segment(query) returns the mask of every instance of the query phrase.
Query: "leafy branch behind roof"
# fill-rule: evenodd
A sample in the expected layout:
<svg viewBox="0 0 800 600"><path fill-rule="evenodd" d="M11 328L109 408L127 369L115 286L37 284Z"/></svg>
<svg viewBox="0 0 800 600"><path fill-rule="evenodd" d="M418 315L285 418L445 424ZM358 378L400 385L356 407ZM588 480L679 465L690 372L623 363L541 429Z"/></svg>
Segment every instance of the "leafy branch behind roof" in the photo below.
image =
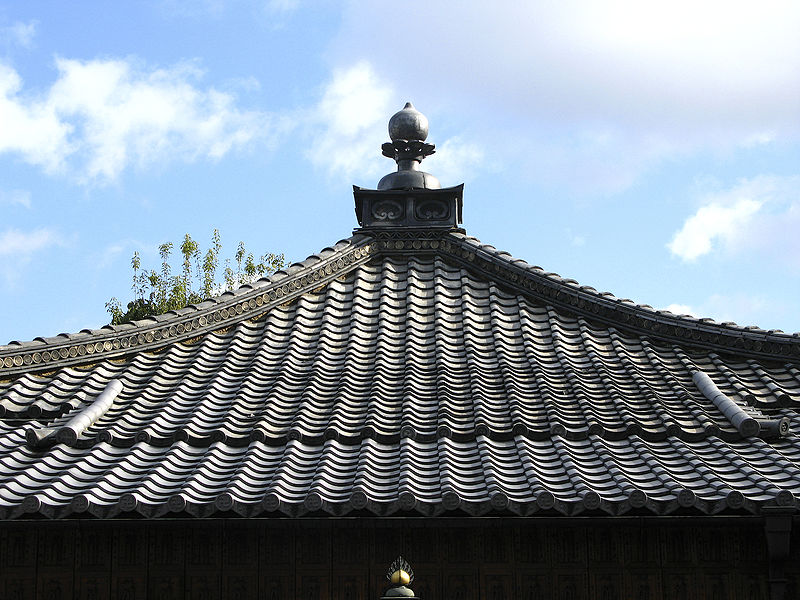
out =
<svg viewBox="0 0 800 600"><path fill-rule="evenodd" d="M181 272L174 275L170 259L173 249L173 242L165 242L158 247L162 261L160 271L142 269L140 255L135 251L131 261L134 299L127 304L127 310L123 311L120 301L113 297L104 305L112 317L111 324L121 324L179 309L241 286L273 273L285 265L285 258L283 254L266 253L257 261L252 253L247 251L243 242L239 242L234 258L235 268L231 266L231 259L224 259L223 281L216 280L220 252L222 248L219 231L214 229L212 237L212 245L203 255L198 244L187 233L179 247L182 258Z"/></svg>

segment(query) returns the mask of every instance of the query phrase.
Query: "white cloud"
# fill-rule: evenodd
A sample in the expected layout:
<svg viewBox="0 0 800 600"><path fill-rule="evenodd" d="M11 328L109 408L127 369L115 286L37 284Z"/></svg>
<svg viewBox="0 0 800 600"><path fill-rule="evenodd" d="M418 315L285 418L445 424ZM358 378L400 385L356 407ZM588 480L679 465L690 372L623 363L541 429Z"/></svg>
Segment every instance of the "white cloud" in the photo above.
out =
<svg viewBox="0 0 800 600"><path fill-rule="evenodd" d="M16 229L8 229L0 233L0 256L5 257L12 257L16 258L25 257L53 245L59 245L64 242L59 235L53 230L46 228L40 228L27 233Z"/></svg>
<svg viewBox="0 0 800 600"><path fill-rule="evenodd" d="M713 294L701 305L699 310L706 315L710 315L720 322L734 322L742 326L755 325L764 322L765 318L772 317L770 313L776 310L772 302L764 296L740 293L734 294Z"/></svg>
<svg viewBox="0 0 800 600"><path fill-rule="evenodd" d="M201 75L192 65L180 65L167 69L145 70L131 60L101 60L83 61L60 58L55 60L60 76L45 95L38 97L22 96L20 77L12 68L0 65L0 122L9 123L0 133L0 152L16 153L29 163L41 166L51 173L68 167L84 180L112 181L131 164L143 167L175 160L191 162L200 158L215 160L234 150L275 134L281 125L266 113L237 109L234 96L211 88L203 89L196 84Z"/></svg>
<svg viewBox="0 0 800 600"><path fill-rule="evenodd" d="M680 304L672 303L667 306L663 309L672 313L676 315L684 315L697 316L697 311L692 307L688 305L684 304Z"/></svg>
<svg viewBox="0 0 800 600"><path fill-rule="evenodd" d="M74 149L67 139L72 129L71 125L61 121L52 104L43 99L20 99L21 80L16 71L0 63L0 122L4 124L0 132L0 153L7 152L19 153L28 163L40 166L51 172L61 168L65 159Z"/></svg>
<svg viewBox="0 0 800 600"><path fill-rule="evenodd" d="M601 191L617 191L630 185L647 169L669 157L800 139L800 3L784 0L749 3L718 0L661 2L572 0L503 3L501 7L477 0L452 0L404 5L401 12L393 4L350 1L346 7L341 28L330 53L344 65L364 57L364 48L370 48L369 60L378 72L391 73L394 86L429 104L447 106L467 119L484 115L472 125L487 140L502 138L507 155L527 158L523 168L534 178ZM426 37L425 52L409 60L397 61L397 44L387 43L393 32L417 30L420 22L437 34Z"/></svg>
<svg viewBox="0 0 800 600"><path fill-rule="evenodd" d="M685 260L692 261L711 251L713 241L718 238L729 244L739 235L754 215L761 208L762 202L746 198L742 198L731 206L725 206L718 203L714 203L701 207L696 214L686 220L681 230L677 232L668 246L671 252Z"/></svg>
<svg viewBox="0 0 800 600"><path fill-rule="evenodd" d="M368 61L360 61L348 68L334 70L332 78L323 89L320 101L303 117L309 125L310 147L306 154L314 165L325 170L332 176L347 182L359 181L365 187L374 187L381 176L396 170L396 164L381 155L381 145L389 140L387 128L389 117L402 108L406 100L398 101L393 87L379 75ZM483 150L475 143L465 141L459 137L451 137L437 145L436 152L422 163L421 168L437 177L444 186L456 185L470 179L479 171L496 168L485 164Z"/></svg>
<svg viewBox="0 0 800 600"><path fill-rule="evenodd" d="M422 164L422 170L429 172L438 178L443 187L450 187L469 180L482 170L485 160L485 153L478 144L464 141L461 137L452 137L436 147L436 153L426 159Z"/></svg>
<svg viewBox="0 0 800 600"><path fill-rule="evenodd" d="M714 247L720 247L733 254L746 250L764 252L782 261L800 267L800 245L797 240L797 233L800 229L800 177L762 176L738 182L734 187L711 194L703 198L702 205L695 214L687 219L668 245L671 252L686 261L692 261L711 252Z"/></svg>
<svg viewBox="0 0 800 600"><path fill-rule="evenodd" d="M11 228L0 232L0 278L4 283L6 287L13 287L22 274L34 255L51 247L65 245L65 240L54 230L47 228L41 228L27 232Z"/></svg>
<svg viewBox="0 0 800 600"><path fill-rule="evenodd" d="M629 0L508 3L501 9L478 0L455 0L405 6L399 13L393 4L352 1L348 5L337 48L341 54L356 52L360 46L377 51L372 60L378 69L391 60L397 77L419 82L438 82L439 86L470 90L469 101L486 97L529 114L547 114L559 120L623 118L626 122L640 121L663 131L699 126L724 132L720 125L760 132L766 122L789 123L798 134L797 98L800 91L800 6L792 0L766 0L757 4L719 0L676 0L670 3ZM390 23L399 31L421 22L438 34L427 39L424 60L396 61L396 46L384 43L362 44L366 38L377 42L387 31L364 23Z"/></svg>
<svg viewBox="0 0 800 600"><path fill-rule="evenodd" d="M773 324L788 321L793 307L782 299L764 295L741 292L736 292L728 294L713 294L691 305L681 304L670 304L663 309L671 312L676 315L688 315L695 318L710 318L719 323L731 322L741 326L756 326L769 327Z"/></svg>
<svg viewBox="0 0 800 600"><path fill-rule="evenodd" d="M335 70L331 79L325 87L319 102L311 111L307 118L312 125L311 145L307 155L314 165L327 170L329 174L348 181L356 177L374 177L379 174L391 171L387 159L380 159L379 149L382 143L388 141L386 130L387 114L393 114L390 104L393 94L391 86L379 78L368 62L362 61L346 69Z"/></svg>
<svg viewBox="0 0 800 600"><path fill-rule="evenodd" d="M27 208L31 208L31 196L30 192L23 190L13 190L6 192L0 189L0 206L5 205L19 205Z"/></svg>
<svg viewBox="0 0 800 600"><path fill-rule="evenodd" d="M14 45L29 49L33 44L33 40L36 33L37 21L30 21L26 23L17 21L8 26L0 27L0 42L4 42L9 45Z"/></svg>

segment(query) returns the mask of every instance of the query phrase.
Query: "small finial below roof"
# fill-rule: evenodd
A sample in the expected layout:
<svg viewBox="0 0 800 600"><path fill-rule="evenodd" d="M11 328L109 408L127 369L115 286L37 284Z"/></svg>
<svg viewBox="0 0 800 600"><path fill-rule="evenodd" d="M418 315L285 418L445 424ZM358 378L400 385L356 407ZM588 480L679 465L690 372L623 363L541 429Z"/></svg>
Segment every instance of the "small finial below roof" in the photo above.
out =
<svg viewBox="0 0 800 600"><path fill-rule="evenodd" d="M414 579L414 574L408 562L400 556L391 565L387 574L387 579L391 585L380 599L383 600L390 600L396 598L405 598L408 600L420 600L408 586Z"/></svg>
<svg viewBox="0 0 800 600"><path fill-rule="evenodd" d="M397 163L397 171L389 174L382 178L377 186L377 190L408 189L440 189L441 186L437 178L419 169L420 163L424 158L435 152L435 146L424 142L428 135L428 120L423 114L416 110L411 102L407 102L404 108L392 116L389 122L388 127L391 143L383 143L382 148L383 155L394 159Z"/></svg>

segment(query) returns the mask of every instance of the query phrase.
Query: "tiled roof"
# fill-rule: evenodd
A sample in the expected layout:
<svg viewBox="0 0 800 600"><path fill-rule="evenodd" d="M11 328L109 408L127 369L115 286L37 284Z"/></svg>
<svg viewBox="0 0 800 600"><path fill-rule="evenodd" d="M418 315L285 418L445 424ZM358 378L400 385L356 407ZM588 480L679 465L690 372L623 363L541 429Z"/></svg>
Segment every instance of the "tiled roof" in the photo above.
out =
<svg viewBox="0 0 800 600"><path fill-rule="evenodd" d="M357 235L273 277L194 307L134 324L0 347L0 517L13 518L35 514L59 518L76 512L102 516L235 513L243 515L363 514L576 514L757 512L768 505L793 506L800 491L800 337L680 317L614 298L530 266L462 234L406 231Z"/></svg>

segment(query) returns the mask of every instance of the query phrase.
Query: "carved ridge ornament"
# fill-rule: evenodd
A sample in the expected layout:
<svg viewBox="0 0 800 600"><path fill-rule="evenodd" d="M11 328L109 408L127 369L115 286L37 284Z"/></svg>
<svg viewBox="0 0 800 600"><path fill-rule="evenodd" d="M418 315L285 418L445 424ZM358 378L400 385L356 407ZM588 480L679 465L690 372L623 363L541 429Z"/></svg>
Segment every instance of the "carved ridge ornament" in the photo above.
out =
<svg viewBox="0 0 800 600"><path fill-rule="evenodd" d="M740 352L781 361L788 360L797 361L800 356L800 340L795 336L785 335L777 338L766 331L748 331L744 329L729 329L719 324L698 322L683 323L679 317L649 313L634 304L629 305L616 298L606 298L596 292L589 292L514 264L502 265L488 252L479 247L451 237L445 231L440 234L419 230L406 232L376 232L375 236L382 251L388 254L416 249L438 248L467 268L475 269L491 277L504 279L512 288L526 294L536 294L540 299L572 312L577 312L591 319L599 320L608 325L636 332L641 335L724 351L734 347Z"/></svg>
<svg viewBox="0 0 800 600"><path fill-rule="evenodd" d="M88 356L100 354L105 358L125 355L134 350L155 350L176 338L183 341L197 337L210 330L221 329L243 314L248 318L257 317L274 305L283 303L334 279L342 268L369 260L370 256L380 253L390 254L418 250L436 250L454 259L464 266L504 280L512 288L524 294L535 294L539 299L615 327L635 331L646 337L654 337L724 351L734 347L751 355L795 362L800 358L800 339L786 335L777 339L767 332L750 332L702 322L682 323L678 317L646 313L640 308L551 279L547 276L513 264L501 264L487 251L442 232L421 229L414 231L375 232L364 245L301 269L300 275L286 277L258 294L225 306L190 314L185 320L137 330L109 334L103 339L53 346L0 357L0 375L17 373L32 365L57 364L61 366L86 364Z"/></svg>
<svg viewBox="0 0 800 600"><path fill-rule="evenodd" d="M383 221L392 221L402 219L404 215L404 208L401 203L395 200L386 199L376 203L372 208L372 215L376 220Z"/></svg>
<svg viewBox="0 0 800 600"><path fill-rule="evenodd" d="M209 332L229 326L230 322L244 315L248 318L257 317L272 306L281 304L334 279L342 269L367 260L378 251L377 245L369 241L363 245L322 260L301 270L300 274L288 276L273 284L268 284L265 290L246 298L238 299L235 303L210 308L188 314L182 321L131 328L130 332L120 331L102 335L79 342L67 342L60 346L48 344L20 353L0 357L0 375L17 373L30 367L52 363L59 366L78 365L86 363L88 358L98 354L98 360L122 356L133 351L156 350L174 340L187 341Z"/></svg>
<svg viewBox="0 0 800 600"><path fill-rule="evenodd" d="M450 209L448 203L438 200L424 200L415 205L415 215L417 219L421 221L428 220L442 220L448 218L450 215Z"/></svg>

